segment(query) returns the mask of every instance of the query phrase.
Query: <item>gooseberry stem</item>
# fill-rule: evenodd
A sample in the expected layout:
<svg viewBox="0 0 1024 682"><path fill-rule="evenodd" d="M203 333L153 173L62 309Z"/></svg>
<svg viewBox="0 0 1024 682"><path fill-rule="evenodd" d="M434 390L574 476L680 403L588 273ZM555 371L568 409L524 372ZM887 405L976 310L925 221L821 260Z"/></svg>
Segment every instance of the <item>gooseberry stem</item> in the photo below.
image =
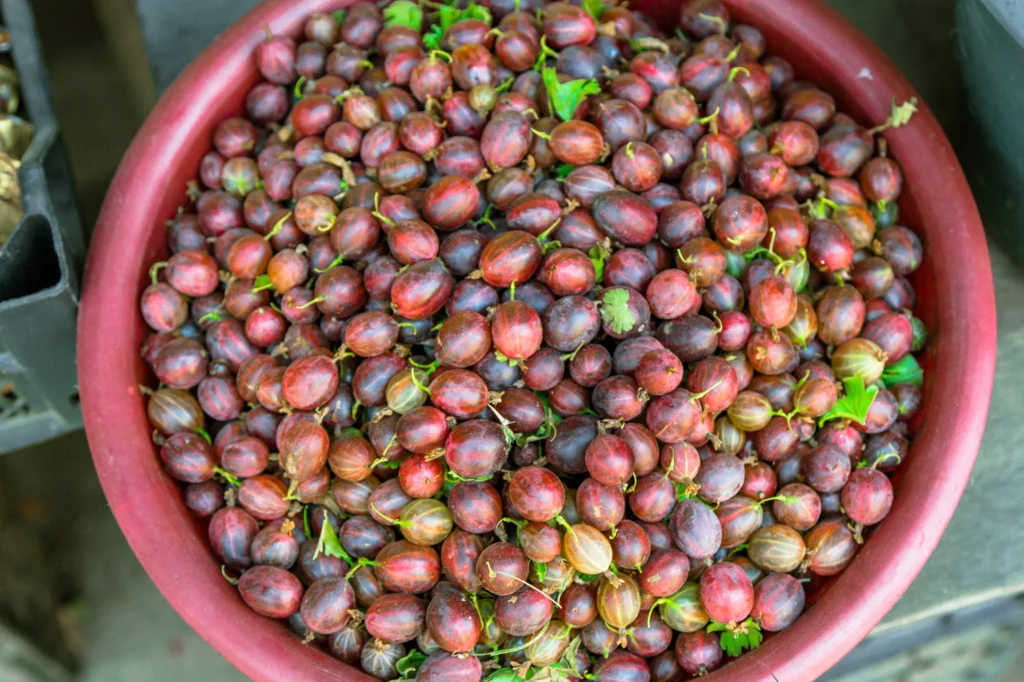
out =
<svg viewBox="0 0 1024 682"><path fill-rule="evenodd" d="M566 529L567 533L571 535L575 538L576 534L572 527L560 514L556 514L553 518L557 523L561 525Z"/></svg>
<svg viewBox="0 0 1024 682"><path fill-rule="evenodd" d="M351 578L359 568L366 566L371 566L375 567L378 566L378 562L363 557L359 557L355 565L346 573L346 580L351 579Z"/></svg>

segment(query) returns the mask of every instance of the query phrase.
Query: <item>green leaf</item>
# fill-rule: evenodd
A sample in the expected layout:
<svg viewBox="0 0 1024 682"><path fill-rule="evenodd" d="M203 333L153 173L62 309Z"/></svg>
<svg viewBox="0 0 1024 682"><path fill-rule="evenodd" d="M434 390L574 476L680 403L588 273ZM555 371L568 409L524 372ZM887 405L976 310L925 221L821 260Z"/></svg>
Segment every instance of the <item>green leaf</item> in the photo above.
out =
<svg viewBox="0 0 1024 682"><path fill-rule="evenodd" d="M819 420L819 425L834 419L848 419L864 425L868 411L878 392L878 387L873 385L865 388L862 377L857 374L843 380L845 395L836 401L832 409Z"/></svg>
<svg viewBox="0 0 1024 682"><path fill-rule="evenodd" d="M492 480L493 475L477 477L464 477L449 469L445 473L445 480L451 483L466 482L484 482Z"/></svg>
<svg viewBox="0 0 1024 682"><path fill-rule="evenodd" d="M385 21L383 25L388 26L400 25L409 27L417 31L421 31L422 26L423 14L422 9L415 3L408 0L398 0L382 10Z"/></svg>
<svg viewBox="0 0 1024 682"><path fill-rule="evenodd" d="M255 293L273 288L273 284L268 274L262 274L255 279L252 291Z"/></svg>
<svg viewBox="0 0 1024 682"><path fill-rule="evenodd" d="M324 510L324 517L320 537L318 541L314 555L314 561L322 553L328 556L339 558L344 560L351 566L354 562L351 556L348 555L343 548L337 535L329 521L327 510Z"/></svg>
<svg viewBox="0 0 1024 682"><path fill-rule="evenodd" d="M808 210L809 215L814 218L822 219L829 218L838 207L836 203L822 194L814 198L809 200L803 204Z"/></svg>
<svg viewBox="0 0 1024 682"><path fill-rule="evenodd" d="M576 167L570 164L564 163L556 168L555 174L558 181L564 181L567 177Z"/></svg>
<svg viewBox="0 0 1024 682"><path fill-rule="evenodd" d="M928 336L927 330L922 320L915 316L911 316L910 320L912 325L913 333L911 351L917 352L923 349L927 342Z"/></svg>
<svg viewBox="0 0 1024 682"><path fill-rule="evenodd" d="M677 501L682 501L692 499L696 496L688 492L688 484L681 482L675 482L674 486L677 494Z"/></svg>
<svg viewBox="0 0 1024 682"><path fill-rule="evenodd" d="M519 365L519 360L514 358L510 358L502 353L501 351L495 350L495 359L499 362L509 365L511 367L515 367Z"/></svg>
<svg viewBox="0 0 1024 682"><path fill-rule="evenodd" d="M541 244L542 254L545 255L550 252L558 249L562 247L561 241L554 240L556 241L546 241Z"/></svg>
<svg viewBox="0 0 1024 682"><path fill-rule="evenodd" d="M574 675L578 672L577 656L582 640L582 636L576 636L570 643L559 662L560 667L564 668L565 672L569 672ZM569 677L563 673L563 680Z"/></svg>
<svg viewBox="0 0 1024 682"><path fill-rule="evenodd" d="M620 288L606 291L603 297L603 302L601 312L602 317L612 331L617 334L623 334L632 329L636 319L629 308L629 292Z"/></svg>
<svg viewBox="0 0 1024 682"><path fill-rule="evenodd" d="M477 19L489 25L492 25L493 19L491 12L488 8L471 1L465 10L462 11L459 19L469 19L467 18Z"/></svg>
<svg viewBox="0 0 1024 682"><path fill-rule="evenodd" d="M752 649L759 647L763 638L760 628L756 623L754 623L755 627L751 629L747 636L749 648Z"/></svg>
<svg viewBox="0 0 1024 682"><path fill-rule="evenodd" d="M417 649L413 649L410 653L397 661L396 665L396 669L403 679L412 679L412 674L416 672L426 659L426 655Z"/></svg>
<svg viewBox="0 0 1024 682"><path fill-rule="evenodd" d="M346 11L342 10L331 13L332 18L339 26L344 22L346 15Z"/></svg>
<svg viewBox="0 0 1024 682"><path fill-rule="evenodd" d="M554 414L550 406L550 402L545 392L535 392L534 393L541 402L544 409L545 414L547 418L547 422L553 426L560 424L563 420L559 415ZM549 432L553 438L554 429Z"/></svg>
<svg viewBox="0 0 1024 682"><path fill-rule="evenodd" d="M565 83L560 83L555 68L543 68L542 75L552 107L563 121L571 120L576 111L587 95L601 93L601 88L595 79L580 79L569 81Z"/></svg>
<svg viewBox="0 0 1024 682"><path fill-rule="evenodd" d="M484 682L521 682L521 679L518 675L517 671L511 668L503 668L493 672L484 679Z"/></svg>
<svg viewBox="0 0 1024 682"><path fill-rule="evenodd" d="M429 32L425 34L423 38L424 46L430 50L436 50L440 48L441 40L443 37L444 31L439 24L434 24L431 28Z"/></svg>
<svg viewBox="0 0 1024 682"><path fill-rule="evenodd" d="M897 106L893 97L891 114L888 120L891 127L896 128L906 125L917 111L916 103L918 103L915 97Z"/></svg>
<svg viewBox="0 0 1024 682"><path fill-rule="evenodd" d="M708 633L721 631L720 645L730 657L737 657L745 650L750 650L758 647L763 639L759 626L752 618L749 618L734 629L730 629L726 624L713 621L707 628Z"/></svg>
<svg viewBox="0 0 1024 682"><path fill-rule="evenodd" d="M536 568L537 576L539 581L543 582L545 579L547 571L547 563L533 562Z"/></svg>
<svg viewBox="0 0 1024 682"><path fill-rule="evenodd" d="M424 45L431 49L439 49L444 34L451 25L463 19L478 19L490 26L493 22L493 18L489 9L471 1L464 10L454 5L441 5L437 7L437 22L424 37Z"/></svg>
<svg viewBox="0 0 1024 682"><path fill-rule="evenodd" d="M920 387L923 382L923 371L913 355L908 354L898 362L887 368L883 372L881 377L887 388L903 383L910 384Z"/></svg>
<svg viewBox="0 0 1024 682"><path fill-rule="evenodd" d="M588 12L594 19L598 19L600 15L608 6L603 4L600 0L583 0L582 4L582 8Z"/></svg>
<svg viewBox="0 0 1024 682"><path fill-rule="evenodd" d="M598 244L591 248L588 252L588 254L595 268L595 282L599 284L603 282L603 278L606 258L610 255L602 245Z"/></svg>

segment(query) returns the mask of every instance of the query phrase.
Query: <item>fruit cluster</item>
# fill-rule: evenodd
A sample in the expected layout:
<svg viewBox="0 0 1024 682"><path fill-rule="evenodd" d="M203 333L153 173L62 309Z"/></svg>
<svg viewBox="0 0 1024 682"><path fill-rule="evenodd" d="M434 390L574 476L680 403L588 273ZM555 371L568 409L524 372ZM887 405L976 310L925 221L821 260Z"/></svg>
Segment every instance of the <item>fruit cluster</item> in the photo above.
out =
<svg viewBox="0 0 1024 682"><path fill-rule="evenodd" d="M220 122L182 211L167 224L169 259L155 265L140 308L152 332L141 351L160 385L145 392L163 465L185 488L185 505L208 522L211 548L246 604L379 679L675 680L708 672L794 622L805 606L805 589L849 565L866 529L886 517L894 496L888 476L908 451L908 422L920 408L922 372L913 356L926 342L908 277L923 259L919 237L898 222L902 174L878 133L908 123L914 102L895 107L884 124L868 130L835 109L833 98L769 54L757 28L732 22L721 0L690 0L680 9L680 28L668 36L626 6L500 0L462 5L399 1L309 17L301 43L269 33L254 54L262 79L245 97L244 116Z"/></svg>

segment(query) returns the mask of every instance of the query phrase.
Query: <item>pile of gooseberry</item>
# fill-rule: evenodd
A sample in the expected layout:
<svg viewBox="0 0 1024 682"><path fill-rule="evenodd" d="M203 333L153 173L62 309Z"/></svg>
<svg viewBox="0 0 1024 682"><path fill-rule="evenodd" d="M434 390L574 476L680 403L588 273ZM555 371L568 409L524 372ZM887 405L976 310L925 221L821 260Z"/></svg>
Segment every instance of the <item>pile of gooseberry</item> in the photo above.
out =
<svg viewBox="0 0 1024 682"><path fill-rule="evenodd" d="M309 16L299 35L267 35L253 54L261 79L245 96L244 115L219 122L181 211L167 223L168 258L154 265L140 310L151 331L141 351L156 380L143 392L166 473L184 484L184 505L207 524L212 553L251 610L287 622L299 645L318 646L381 680L675 680L708 673L794 623L826 578L842 572L894 501L890 475L907 454L910 422L920 407L922 372L913 355L926 343L909 277L922 261L921 240L898 220L903 177L881 133L909 122L912 100L871 129L838 112L831 96L770 54L757 27L732 22L722 0L689 0L670 35L624 5L502 0L453 5L399 0Z"/></svg>

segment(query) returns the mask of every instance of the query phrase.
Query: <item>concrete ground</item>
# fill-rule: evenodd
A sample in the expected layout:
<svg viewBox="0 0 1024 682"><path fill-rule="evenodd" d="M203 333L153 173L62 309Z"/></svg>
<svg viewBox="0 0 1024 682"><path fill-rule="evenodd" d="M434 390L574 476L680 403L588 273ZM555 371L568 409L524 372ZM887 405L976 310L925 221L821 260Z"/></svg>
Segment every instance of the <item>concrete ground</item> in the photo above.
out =
<svg viewBox="0 0 1024 682"><path fill-rule="evenodd" d="M75 434L0 459L0 475L10 508L20 511L19 518L45 536L44 549L61 574L69 576L71 600L64 608L63 624L80 659L80 673L74 678L82 682L168 682L182 680L220 680L224 682L246 679L196 635L159 594L132 553L107 506L82 434Z"/></svg>

